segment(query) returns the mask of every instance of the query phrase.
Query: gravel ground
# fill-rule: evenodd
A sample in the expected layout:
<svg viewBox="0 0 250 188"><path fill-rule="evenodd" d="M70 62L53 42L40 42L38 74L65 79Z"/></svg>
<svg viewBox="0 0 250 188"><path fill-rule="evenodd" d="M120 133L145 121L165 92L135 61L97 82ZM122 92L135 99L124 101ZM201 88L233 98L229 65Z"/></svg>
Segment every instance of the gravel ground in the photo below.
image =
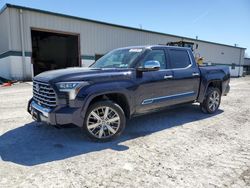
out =
<svg viewBox="0 0 250 188"><path fill-rule="evenodd" d="M0 187L104 187L209 187L250 187L250 77L231 79L231 91L227 97L223 97L221 107L217 114L207 115L200 112L198 105L192 105L139 117L129 121L124 134L117 140L107 143L94 143L82 135L79 129L71 126L59 129L46 125L33 122L30 116L26 111L27 100L31 97L31 85L27 83L19 84L10 87L0 88Z"/></svg>

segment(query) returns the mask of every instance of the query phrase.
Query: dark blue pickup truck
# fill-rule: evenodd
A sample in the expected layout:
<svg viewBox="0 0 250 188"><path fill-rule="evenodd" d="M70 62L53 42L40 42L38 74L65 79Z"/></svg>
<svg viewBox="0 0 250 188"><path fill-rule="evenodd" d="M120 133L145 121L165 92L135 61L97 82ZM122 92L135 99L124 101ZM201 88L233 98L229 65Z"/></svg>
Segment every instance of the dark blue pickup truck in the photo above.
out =
<svg viewBox="0 0 250 188"><path fill-rule="evenodd" d="M230 72L228 68L216 66L200 67L196 64L192 51L188 48L155 45L153 46L143 46L122 48L111 51L93 64L88 68L69 68L45 72L34 77L33 84L33 98L29 101L28 110L35 120L45 122L53 125L74 124L82 128L87 135L96 140L105 141L109 140L121 134L125 127L126 119L134 116L152 112L166 107L184 103L192 103L196 102L200 103L201 110L206 113L215 113L219 107L222 95L226 95L229 91Z"/></svg>

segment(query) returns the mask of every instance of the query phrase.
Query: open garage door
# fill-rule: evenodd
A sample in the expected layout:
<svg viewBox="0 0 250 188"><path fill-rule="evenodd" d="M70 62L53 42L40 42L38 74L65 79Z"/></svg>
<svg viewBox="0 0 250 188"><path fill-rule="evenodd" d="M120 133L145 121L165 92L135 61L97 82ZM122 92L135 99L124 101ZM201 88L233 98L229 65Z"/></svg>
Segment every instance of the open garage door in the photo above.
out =
<svg viewBox="0 0 250 188"><path fill-rule="evenodd" d="M79 45L79 35L65 34L43 31L35 30L31 30L32 42L32 60L34 71L34 76L40 73L45 71L64 68L69 67L73 67L80 66Z"/></svg>

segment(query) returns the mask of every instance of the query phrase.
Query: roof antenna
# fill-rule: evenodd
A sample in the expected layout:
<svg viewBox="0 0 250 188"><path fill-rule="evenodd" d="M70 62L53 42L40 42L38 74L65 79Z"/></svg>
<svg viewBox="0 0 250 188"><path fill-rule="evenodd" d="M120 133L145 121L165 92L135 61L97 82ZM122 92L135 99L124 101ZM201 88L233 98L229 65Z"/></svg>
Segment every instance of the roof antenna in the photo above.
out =
<svg viewBox="0 0 250 188"><path fill-rule="evenodd" d="M139 24L139 27L142 31L142 26L143 25Z"/></svg>

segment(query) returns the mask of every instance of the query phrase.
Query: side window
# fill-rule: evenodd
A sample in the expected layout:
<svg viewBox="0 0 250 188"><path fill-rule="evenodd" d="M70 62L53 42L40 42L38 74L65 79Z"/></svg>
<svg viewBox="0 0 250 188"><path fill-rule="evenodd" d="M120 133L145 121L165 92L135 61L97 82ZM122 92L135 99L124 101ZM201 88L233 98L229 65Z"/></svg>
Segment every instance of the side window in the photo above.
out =
<svg viewBox="0 0 250 188"><path fill-rule="evenodd" d="M139 64L141 67L143 63L147 61L154 60L159 62L161 67L159 68L162 69L166 69L166 61L165 54L164 50L153 50L149 52L143 59Z"/></svg>
<svg viewBox="0 0 250 188"><path fill-rule="evenodd" d="M169 50L170 59L172 67L173 68L184 68L190 65L191 64L189 56L187 51L183 50L176 50L173 49Z"/></svg>

